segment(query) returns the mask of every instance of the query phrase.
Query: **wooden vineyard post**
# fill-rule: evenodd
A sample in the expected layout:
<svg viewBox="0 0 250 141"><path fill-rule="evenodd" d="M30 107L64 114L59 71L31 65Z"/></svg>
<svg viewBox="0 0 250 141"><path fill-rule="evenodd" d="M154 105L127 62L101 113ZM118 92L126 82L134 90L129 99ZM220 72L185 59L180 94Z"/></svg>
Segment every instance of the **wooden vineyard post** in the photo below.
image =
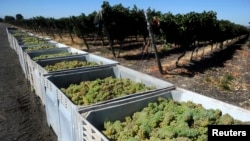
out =
<svg viewBox="0 0 250 141"><path fill-rule="evenodd" d="M155 51L155 55L157 62L158 68L161 74L163 74L164 73L162 67L159 56L158 57L158 52L155 44L154 35L152 31L152 29L150 23L148 19L148 13L146 13L150 10L146 10L148 11L144 12L146 18L148 33L149 31L150 46L153 47L154 51Z"/></svg>

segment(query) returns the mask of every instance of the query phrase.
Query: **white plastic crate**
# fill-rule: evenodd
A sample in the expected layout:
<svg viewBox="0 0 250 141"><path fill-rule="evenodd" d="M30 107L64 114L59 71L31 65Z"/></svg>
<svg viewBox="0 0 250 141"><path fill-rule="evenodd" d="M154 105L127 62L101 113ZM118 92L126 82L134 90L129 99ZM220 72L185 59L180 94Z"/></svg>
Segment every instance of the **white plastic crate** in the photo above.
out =
<svg viewBox="0 0 250 141"><path fill-rule="evenodd" d="M66 57L56 58L44 60L35 61L35 68L42 74L52 74L56 72L66 71L70 70L83 69L90 69L102 67L107 66L112 66L116 64L119 64L119 62L109 59L99 56L92 54L88 53L90 54L84 54L68 56ZM87 62L95 62L99 65L93 66L88 66L71 69L62 70L54 71L49 71L45 70L44 66L45 67L48 65L54 65L52 64L58 63L64 61L72 61L75 60Z"/></svg>
<svg viewBox="0 0 250 141"><path fill-rule="evenodd" d="M130 116L134 113L141 110L146 107L149 102L155 102L159 96L172 99L179 102L187 101L191 101L197 104L202 104L203 107L207 109L220 109L223 115L227 113L236 119L243 121L250 121L250 111L230 104L211 98L205 96L194 92L179 88L175 89L177 90L167 91L161 94L151 95L151 97L146 97L132 101L125 100L121 102L116 105L107 106L97 109L91 109L93 110L87 109L80 110L76 115L77 119L75 123L75 129L76 133L77 141L110 141L105 135L103 135L101 131L104 127L104 121L110 121L121 120L123 121L126 116Z"/></svg>
<svg viewBox="0 0 250 141"><path fill-rule="evenodd" d="M25 75L25 78L28 79L27 72L28 71L25 66L25 62L24 53L23 53L27 47L31 46L35 46L39 44L34 45L30 45L22 46L23 45L19 44L19 40L20 41L22 37L16 36L15 38L13 35L12 43L15 50L18 55L20 64L23 71ZM33 34L22 31L18 31L20 30L16 31L16 32L20 32L26 34L28 36L33 36L34 38L38 38L33 35Z"/></svg>
<svg viewBox="0 0 250 141"><path fill-rule="evenodd" d="M13 36L12 40L14 49L19 56L19 45L17 39Z"/></svg>
<svg viewBox="0 0 250 141"><path fill-rule="evenodd" d="M46 105L53 105L48 103L56 100L47 100L50 98L58 98L58 107L54 107L50 106L47 108L58 109L58 116L49 116L53 118L49 121L60 121L61 135L61 139L70 139L68 138L74 139L74 131L75 111L80 108L85 108L94 107L103 104L109 103L113 101L118 101L127 98L133 97L140 96L144 94L149 95L156 91L161 90L173 89L174 85L170 83L154 77L148 75L119 65L110 67L102 68L89 71L76 71L68 72L65 74L61 74L49 76L44 78L45 88ZM60 88L69 86L71 84L76 84L82 82L80 81L94 80L98 78L102 79L107 77L112 76L116 78L128 78L135 82L139 82L143 83L148 86L155 86L157 90L151 90L151 91L128 95L123 97L113 99L86 106L82 106L76 105L60 90ZM50 88L46 88L48 86L53 86ZM46 113L52 115L55 113ZM48 95L56 95L52 97ZM59 117L59 120L54 118Z"/></svg>
<svg viewBox="0 0 250 141"><path fill-rule="evenodd" d="M6 28L7 38L8 36L8 41L10 45L10 46L13 50L12 40L12 36L10 31L12 29L10 28Z"/></svg>
<svg viewBox="0 0 250 141"><path fill-rule="evenodd" d="M10 27L6 28L6 31L8 36L8 40L11 48L15 50L16 52L15 46L13 45L15 45L13 41L15 37L14 38L13 33L17 32L18 30L15 28Z"/></svg>
<svg viewBox="0 0 250 141"><path fill-rule="evenodd" d="M11 41L12 47L15 51L18 55L18 50L17 41L15 37L13 36L12 35Z"/></svg>
<svg viewBox="0 0 250 141"><path fill-rule="evenodd" d="M23 45L20 38L17 42L17 46L20 46L17 48L22 48L18 51L20 51L24 52L22 51L31 52L24 49L28 49L26 48L30 47L34 46L32 47L43 45L54 45L56 49L57 48L59 48L70 47L66 45L55 41L50 39L51 38L45 38L38 36L36 36L31 33L28 33L26 34L32 37L37 38L37 39L43 41L40 43L35 44ZM32 50L35 51L37 50ZM20 39L20 43L19 41Z"/></svg>
<svg viewBox="0 0 250 141"><path fill-rule="evenodd" d="M24 56L22 57L24 57L23 61L24 59L24 64L25 72L27 76L27 79L31 81L30 82L32 86L34 85L33 82L34 79L32 78L32 74L35 68L35 63L36 59L34 62L33 58L42 55L52 54L59 53L67 52L71 53L75 55L84 54L88 54L87 52L79 50L73 49L75 48L67 47L62 47L58 48L51 49L36 51L28 52L24 52ZM44 60L53 59L51 58L47 58L45 59L41 59ZM63 58L61 57L53 57L56 58ZM69 55L67 56L72 56L73 55ZM65 57L66 57L66 56L62 56Z"/></svg>
<svg viewBox="0 0 250 141"><path fill-rule="evenodd" d="M56 135L57 135L58 141L60 141L61 136L60 129L60 124L58 110L58 97L57 99L58 93L57 95L58 91L54 89L52 85L48 83L43 83L47 86L44 89L44 91L47 91L45 98L45 103L46 101L45 108L46 116L48 125L52 128Z"/></svg>
<svg viewBox="0 0 250 141"><path fill-rule="evenodd" d="M36 61L33 63L34 68L32 73L31 73L33 80L34 88L36 93L41 99L43 104L45 104L45 95L42 90L44 86L42 81L45 74L49 75L53 75L55 73L61 73L72 70L88 70L103 67L112 66L118 64L118 62L102 57L92 54L81 54L79 55L74 55L66 57L57 58L44 60ZM67 69L55 71L51 71L49 72L43 68L47 65L52 65L59 62L65 61L69 61L71 60L75 60L89 62L95 62L99 65L95 66L90 66L82 67L71 69Z"/></svg>
<svg viewBox="0 0 250 141"><path fill-rule="evenodd" d="M30 77L28 76L29 72L30 71L26 69L29 68L25 65L27 64L29 65L26 59L25 54L27 52L33 52L33 51L25 51L25 49L29 48L27 47L37 46L41 46L39 45L35 45L23 46L17 45L18 50L17 48L19 59L20 64L25 74L25 78L29 80L30 80ZM43 50L38 50L40 51L51 50L49 49L45 49ZM49 44L47 45L51 45L53 44ZM37 51L34 51L34 53L35 52ZM56 46L55 47L56 49Z"/></svg>

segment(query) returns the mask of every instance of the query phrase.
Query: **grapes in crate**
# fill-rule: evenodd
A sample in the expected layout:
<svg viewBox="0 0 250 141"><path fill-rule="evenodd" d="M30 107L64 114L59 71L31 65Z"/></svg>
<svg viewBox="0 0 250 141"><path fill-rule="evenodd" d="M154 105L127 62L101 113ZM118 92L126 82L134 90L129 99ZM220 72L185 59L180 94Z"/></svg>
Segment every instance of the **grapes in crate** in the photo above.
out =
<svg viewBox="0 0 250 141"><path fill-rule="evenodd" d="M69 87L65 88L61 88L61 91L66 94L66 95L74 104L79 105L88 105L120 97L136 93L143 92L156 89L155 86L147 86L143 83L135 82L127 78L119 78L107 77L103 79L97 79L93 81L83 81L79 84L71 84Z"/></svg>
<svg viewBox="0 0 250 141"><path fill-rule="evenodd" d="M73 55L78 53L65 52L61 52L61 53L48 54L44 54L31 58L36 61L39 60L51 58L60 57Z"/></svg>
<svg viewBox="0 0 250 141"><path fill-rule="evenodd" d="M136 112L131 116L124 117L122 121L121 120L109 121L105 121L104 126L102 133L106 136L111 140L123 141L124 140L146 141L175 140L181 140L190 141L192 140L207 141L207 137L208 125L227 125L246 124L250 124L250 122L244 122L237 120L233 118L228 114L222 114L222 111L218 109L206 109L200 104L196 104L190 101L184 102L179 102L169 99L159 97L157 102L153 102L149 103L147 107L144 108L140 111Z"/></svg>
<svg viewBox="0 0 250 141"><path fill-rule="evenodd" d="M52 65L47 65L43 68L45 68L45 70L50 71L55 71L59 70L70 69L82 67L91 66L95 66L99 65L98 63L94 62L81 61L77 60L74 60L70 61L64 61L56 63Z"/></svg>

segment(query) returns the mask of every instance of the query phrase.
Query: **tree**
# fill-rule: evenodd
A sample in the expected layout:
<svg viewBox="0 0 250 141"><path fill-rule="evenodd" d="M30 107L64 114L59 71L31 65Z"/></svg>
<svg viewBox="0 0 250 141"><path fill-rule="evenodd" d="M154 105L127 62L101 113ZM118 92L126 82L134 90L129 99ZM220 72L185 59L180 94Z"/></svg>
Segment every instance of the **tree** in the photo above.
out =
<svg viewBox="0 0 250 141"><path fill-rule="evenodd" d="M129 8L125 8L122 4L119 4L112 6L111 7L107 1L104 1L101 7L102 7L102 25L105 33L108 38L110 47L114 57L119 57L120 50L124 41L124 39L130 35L131 35L131 30L132 24L134 27L134 23L131 23L131 16ZM121 47L117 48L113 46L114 42L114 40L116 40L119 42L120 46ZM115 51L115 50L118 50L118 56Z"/></svg>
<svg viewBox="0 0 250 141"><path fill-rule="evenodd" d="M0 22L3 22L4 21L3 18L0 18Z"/></svg>
<svg viewBox="0 0 250 141"><path fill-rule="evenodd" d="M15 20L16 19L12 16L5 16L4 21L8 23L14 22Z"/></svg>
<svg viewBox="0 0 250 141"><path fill-rule="evenodd" d="M145 11L145 16L147 23L147 28L149 32L149 35L151 47L153 47L155 52L155 56L157 61L158 67L161 74L164 74L160 60L159 55L158 57L158 52L155 44L153 31L152 30L152 26L151 28L150 23L148 19L148 12L150 12L150 9L148 9L146 13Z"/></svg>
<svg viewBox="0 0 250 141"><path fill-rule="evenodd" d="M21 15L23 14L16 14L16 20L23 20L25 18Z"/></svg>

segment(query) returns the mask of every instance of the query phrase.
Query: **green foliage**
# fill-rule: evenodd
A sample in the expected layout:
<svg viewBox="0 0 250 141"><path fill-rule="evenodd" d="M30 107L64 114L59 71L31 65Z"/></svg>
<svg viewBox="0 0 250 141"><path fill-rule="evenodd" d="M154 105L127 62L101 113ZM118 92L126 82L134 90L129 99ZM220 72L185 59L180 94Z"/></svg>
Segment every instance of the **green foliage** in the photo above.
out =
<svg viewBox="0 0 250 141"><path fill-rule="evenodd" d="M231 90L231 84L234 79L234 76L233 76L229 74L226 74L221 77L219 87L223 89L224 90Z"/></svg>
<svg viewBox="0 0 250 141"><path fill-rule="evenodd" d="M134 82L131 80L127 78L118 78L108 77L103 79L99 79L99 78L93 81L83 81L79 83L81 84L72 84L68 86L70 87L65 88L61 88L61 91L67 95L72 101L74 104L81 105L87 105L115 98L121 97L127 95L146 91L151 90L156 88L153 86L149 87L144 84L136 82Z"/></svg>
<svg viewBox="0 0 250 141"><path fill-rule="evenodd" d="M163 47L163 51L167 51L171 49L171 44L167 43L168 44L164 44Z"/></svg>
<svg viewBox="0 0 250 141"><path fill-rule="evenodd" d="M45 70L50 71L54 71L66 69L71 69L81 67L91 66L95 66L99 65L98 63L94 62L81 61L75 60L71 60L73 61L64 61L56 63L52 65L47 65L43 68L45 68Z"/></svg>
<svg viewBox="0 0 250 141"><path fill-rule="evenodd" d="M24 20L24 16L23 18L22 14L16 14L16 20Z"/></svg>
<svg viewBox="0 0 250 141"><path fill-rule="evenodd" d="M11 23L15 21L15 17L11 16L5 16L4 18L4 22Z"/></svg>
<svg viewBox="0 0 250 141"><path fill-rule="evenodd" d="M104 128L103 132L109 139L121 141L130 139L144 141L158 141L162 140L175 141L181 140L182 141L193 141L191 140L206 141L207 139L207 126L210 125L221 124L225 125L240 124L250 124L246 122L242 122L234 119L228 114L223 115L221 111L217 109L205 109L202 105L194 103L190 101L186 102L176 102L171 99L167 99L159 97L158 101L153 103L149 103L147 107L140 111L135 113L131 116L125 117L124 123L118 120L113 122L107 120L104 124Z"/></svg>
<svg viewBox="0 0 250 141"><path fill-rule="evenodd" d="M207 77L203 80L205 80L205 82L212 82L212 78L211 77Z"/></svg>
<svg viewBox="0 0 250 141"><path fill-rule="evenodd" d="M247 45L249 49L250 47L250 38L247 42Z"/></svg>
<svg viewBox="0 0 250 141"><path fill-rule="evenodd" d="M114 57L118 57L121 50L117 51L114 47L115 40L122 46L126 38L129 38L133 36L137 38L143 36L145 38L149 36L147 25L144 14L145 10L137 8L135 4L132 9L129 7L125 7L121 4L110 5L108 1L104 1L99 12L95 11L88 15L82 13L78 16L73 16L57 19L51 18L47 18L40 16L34 17L30 19L23 19L22 15L17 13L16 17L6 16L5 21L20 27L44 34L55 37L55 33L59 34L61 39L63 33L69 33L72 42L74 42L73 34L77 36L83 40L83 43L88 50L90 47L87 38L92 37L97 34L103 37L101 39L108 39L110 47ZM147 11L150 24L154 34L160 37L164 37L165 43L173 43L186 51L189 47L192 47L194 42L209 42L213 43L218 42L222 42L226 40L231 39L244 35L249 34L249 32L246 27L235 24L227 20L217 20L217 13L213 11L205 11L198 13L192 11L188 13L184 14L183 13L175 15L169 12L167 13L163 13L154 9L152 11L149 7ZM154 19L160 19L157 25ZM168 50L168 47L163 50Z"/></svg>

